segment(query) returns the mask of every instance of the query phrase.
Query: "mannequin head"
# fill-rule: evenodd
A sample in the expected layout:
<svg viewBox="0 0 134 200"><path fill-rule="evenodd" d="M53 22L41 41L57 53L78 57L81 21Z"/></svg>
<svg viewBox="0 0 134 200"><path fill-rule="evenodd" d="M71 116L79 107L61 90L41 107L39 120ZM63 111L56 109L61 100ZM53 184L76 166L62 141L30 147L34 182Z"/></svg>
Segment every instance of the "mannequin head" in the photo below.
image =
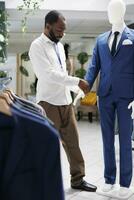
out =
<svg viewBox="0 0 134 200"><path fill-rule="evenodd" d="M123 23L124 21L124 17L126 9L126 6L123 0L111 0L108 5L108 15L109 21L112 25L119 24Z"/></svg>

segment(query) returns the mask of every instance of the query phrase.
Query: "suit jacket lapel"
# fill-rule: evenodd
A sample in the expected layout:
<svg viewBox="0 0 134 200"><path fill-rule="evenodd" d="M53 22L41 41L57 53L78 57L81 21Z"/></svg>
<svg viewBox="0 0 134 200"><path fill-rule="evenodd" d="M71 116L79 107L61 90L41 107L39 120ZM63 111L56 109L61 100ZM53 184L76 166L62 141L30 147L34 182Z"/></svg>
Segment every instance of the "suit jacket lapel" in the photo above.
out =
<svg viewBox="0 0 134 200"><path fill-rule="evenodd" d="M26 130L24 130L24 123L22 127L22 125L19 121L16 116L14 117L15 121L15 126L11 142L10 146L7 160L4 172L3 178L4 186L6 186L10 180L13 174L14 173L18 163L20 160L23 154L27 143L26 140L25 134L24 134Z"/></svg>
<svg viewBox="0 0 134 200"><path fill-rule="evenodd" d="M107 51L110 57L111 57L111 54L109 46L109 41L108 41L111 34L111 31L108 31L105 36L105 39L104 37L106 51Z"/></svg>
<svg viewBox="0 0 134 200"><path fill-rule="evenodd" d="M123 32L120 40L115 54L114 56L116 56L120 49L124 40L127 39L128 39L129 29L126 27Z"/></svg>

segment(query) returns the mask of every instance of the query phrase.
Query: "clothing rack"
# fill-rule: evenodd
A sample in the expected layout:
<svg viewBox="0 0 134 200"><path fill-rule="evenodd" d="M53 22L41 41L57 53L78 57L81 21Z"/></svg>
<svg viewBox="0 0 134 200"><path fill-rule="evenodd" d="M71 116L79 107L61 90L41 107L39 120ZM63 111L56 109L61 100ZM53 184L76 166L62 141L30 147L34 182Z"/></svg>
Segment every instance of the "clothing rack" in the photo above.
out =
<svg viewBox="0 0 134 200"><path fill-rule="evenodd" d="M42 108L41 106L30 101L16 95L12 92L9 90L11 92L14 99L23 100L24 103L32 105L38 109L39 110L40 110L42 116L52 125L54 125L54 123L46 116L46 112ZM6 90L8 90L7 85L11 82L12 78L13 77L3 77L5 78L0 78L0 94Z"/></svg>
<svg viewBox="0 0 134 200"><path fill-rule="evenodd" d="M16 200L20 199L31 200L49 200L64 200L64 193L63 188L61 168L60 159L60 151L59 134L47 118L42 111L41 106L38 105L20 97L19 97L6 87L12 79L11 77L0 78L0 163L0 200L6 199L10 200L12 199ZM51 187L53 191L53 194L50 189Z"/></svg>

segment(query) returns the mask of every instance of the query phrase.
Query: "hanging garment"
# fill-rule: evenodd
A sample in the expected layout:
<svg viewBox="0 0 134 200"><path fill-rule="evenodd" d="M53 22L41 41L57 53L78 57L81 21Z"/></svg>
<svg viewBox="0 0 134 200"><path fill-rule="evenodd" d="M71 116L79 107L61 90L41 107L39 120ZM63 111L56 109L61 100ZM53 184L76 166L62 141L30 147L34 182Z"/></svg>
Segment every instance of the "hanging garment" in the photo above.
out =
<svg viewBox="0 0 134 200"><path fill-rule="evenodd" d="M60 157L59 138L58 133L55 128L51 125L45 117L35 112L31 112L23 107L18 104L12 103L12 105L8 105L4 108L10 107L11 115L4 114L0 111L0 150L0 159L1 163L0 168L0 199L3 200L64 200L63 188L61 170Z"/></svg>

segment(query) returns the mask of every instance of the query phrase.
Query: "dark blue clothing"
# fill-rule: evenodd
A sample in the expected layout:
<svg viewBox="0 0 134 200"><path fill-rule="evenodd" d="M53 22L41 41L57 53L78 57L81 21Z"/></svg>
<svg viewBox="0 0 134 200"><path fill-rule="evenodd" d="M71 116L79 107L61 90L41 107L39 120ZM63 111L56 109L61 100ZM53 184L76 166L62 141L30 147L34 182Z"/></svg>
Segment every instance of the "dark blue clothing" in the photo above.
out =
<svg viewBox="0 0 134 200"><path fill-rule="evenodd" d="M116 180L116 167L115 150L114 141L115 133L114 129L115 121L115 111L116 109L118 119L119 129L119 135L120 157L120 168L119 172L120 176L120 185L125 187L129 187L131 182L132 176L132 147L131 143L132 127L131 110L128 109L128 104L132 101L129 99L119 99L121 98L115 99L113 95L112 94L105 97L103 97L99 98L99 103L100 117L102 133L103 142L104 154L104 160L105 166L104 175L106 183L110 184L114 184Z"/></svg>
<svg viewBox="0 0 134 200"><path fill-rule="evenodd" d="M100 79L97 93L100 97L109 95L108 94L112 87L113 94L114 94L119 97L126 98L134 98L134 30L132 30L126 27L122 34L115 56L112 56L108 44L109 37L111 33L110 31L105 33L101 34L97 39L96 45L93 52L92 62L90 63L89 68L85 77L85 79L89 82L90 86L92 86L96 77L100 71ZM127 45L123 45L123 41L126 41L124 40L129 40L132 44Z"/></svg>
<svg viewBox="0 0 134 200"><path fill-rule="evenodd" d="M48 122L35 116L29 116L32 114L25 113L14 107L12 107L12 116L10 117L0 113L0 136L5 133L6 128L10 133L8 144L6 148L6 160L4 160L4 167L0 168L2 171L2 178L0 194L0 199L3 200L64 200L64 199L61 170L60 157L59 140L57 132Z"/></svg>
<svg viewBox="0 0 134 200"><path fill-rule="evenodd" d="M38 114L33 113L32 111L30 112L24 108L23 110L22 107L15 104L13 104L12 106L11 104L11 109L13 113L18 115L19 116L30 119L46 126L49 126L52 130L53 128L55 133L55 130L58 136L59 134L52 125L54 124L52 123L51 122L48 118L46 118L42 115L40 113Z"/></svg>
<svg viewBox="0 0 134 200"><path fill-rule="evenodd" d="M0 195L2 192L3 181L2 183L3 175L3 171L4 171L7 158L9 150L10 144L12 138L12 134L11 133L13 129L14 125L13 120L12 118L7 116L3 114L1 114L0 117ZM0 197L1 199L1 194ZM6 121L6 125L5 123Z"/></svg>
<svg viewBox="0 0 134 200"><path fill-rule="evenodd" d="M131 182L132 174L132 156L131 141L132 127L131 110L128 110L128 106L131 101L134 100L134 31L126 27L123 32L116 52L114 56L112 56L108 44L109 37L111 33L110 31L100 35L97 39L96 45L94 49L92 60L91 64L90 64L85 78L89 83L92 88L93 83L99 72L100 72L100 79L97 93L99 97L99 105L101 125L103 141L104 153L105 170L104 171L105 183L115 184L116 174L115 152L114 143L114 139L115 131L114 133L115 115L115 111L117 114L119 129L120 157L120 185L125 187L129 187Z"/></svg>

